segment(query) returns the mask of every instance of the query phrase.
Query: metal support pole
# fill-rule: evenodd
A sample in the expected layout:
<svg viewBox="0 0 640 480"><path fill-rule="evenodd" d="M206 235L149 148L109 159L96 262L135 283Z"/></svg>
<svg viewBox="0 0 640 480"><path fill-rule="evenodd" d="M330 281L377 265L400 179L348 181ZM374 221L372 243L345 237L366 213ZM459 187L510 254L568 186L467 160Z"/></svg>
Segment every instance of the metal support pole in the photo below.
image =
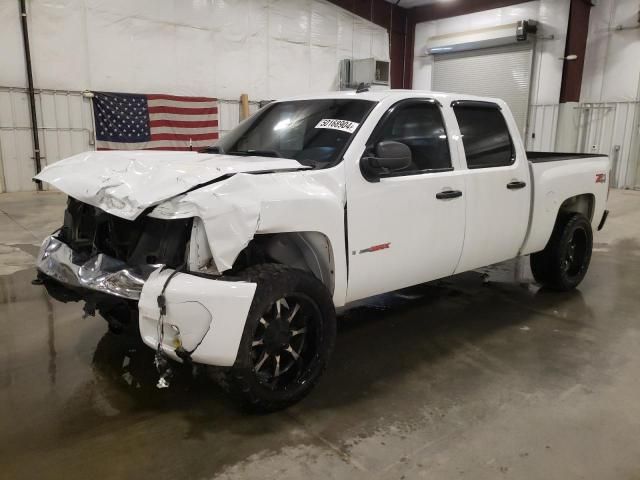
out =
<svg viewBox="0 0 640 480"><path fill-rule="evenodd" d="M28 31L27 16L25 0L20 0L20 9L24 48L28 89L30 108L32 132L34 150L35 170L37 175L41 170L41 162L39 141L37 119L36 111L35 94L34 90L29 40ZM42 183L36 180L37 188L40 192L42 189Z"/></svg>

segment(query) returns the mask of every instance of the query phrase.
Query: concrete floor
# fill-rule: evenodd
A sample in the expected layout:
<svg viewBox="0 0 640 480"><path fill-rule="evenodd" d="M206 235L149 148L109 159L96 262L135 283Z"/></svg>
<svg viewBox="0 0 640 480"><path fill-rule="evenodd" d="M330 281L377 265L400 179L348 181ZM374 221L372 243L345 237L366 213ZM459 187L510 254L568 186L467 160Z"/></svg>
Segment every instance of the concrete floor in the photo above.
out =
<svg viewBox="0 0 640 480"><path fill-rule="evenodd" d="M544 291L533 284L525 261L516 261L372 299L342 314L335 356L322 381L310 397L288 411L267 416L245 416L204 376L180 370L171 390L156 390L151 350L128 339L107 333L105 322L97 318L82 319L80 304L62 304L48 298L41 287L31 286L33 257L40 239L59 225L65 198L53 193L0 195L0 478L219 479L388 478L640 479L640 192L612 191L610 203L612 213L606 229L597 235L591 270L579 290L565 295Z"/></svg>

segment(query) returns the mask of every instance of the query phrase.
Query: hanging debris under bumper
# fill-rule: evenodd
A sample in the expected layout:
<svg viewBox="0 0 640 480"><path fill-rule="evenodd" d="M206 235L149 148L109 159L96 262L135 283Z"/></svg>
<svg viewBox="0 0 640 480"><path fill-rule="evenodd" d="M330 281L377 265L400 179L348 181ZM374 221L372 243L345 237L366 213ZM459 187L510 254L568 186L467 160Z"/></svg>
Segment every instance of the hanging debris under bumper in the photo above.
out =
<svg viewBox="0 0 640 480"><path fill-rule="evenodd" d="M53 297L63 301L87 301L86 313L93 314L96 309L111 323L125 323L128 314L138 316L138 325L144 343L155 350L160 349L171 358L180 361L187 357L193 362L221 366L231 366L235 361L241 337L257 284L238 281L232 281L188 273L178 273L174 270L156 265L144 265L133 268L122 261L103 254L99 254L84 261L79 260L70 247L54 235L44 241L37 259L38 276ZM158 299L162 294L165 304L164 315L161 315Z"/></svg>

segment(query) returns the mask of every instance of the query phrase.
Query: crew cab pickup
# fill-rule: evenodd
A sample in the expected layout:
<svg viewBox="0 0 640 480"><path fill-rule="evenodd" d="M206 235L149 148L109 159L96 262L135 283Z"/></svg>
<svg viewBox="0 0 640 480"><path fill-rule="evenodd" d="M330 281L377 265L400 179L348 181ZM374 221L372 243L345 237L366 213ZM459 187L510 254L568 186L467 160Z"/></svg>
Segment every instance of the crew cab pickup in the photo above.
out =
<svg viewBox="0 0 640 480"><path fill-rule="evenodd" d="M82 153L49 166L36 177L69 195L62 228L44 240L37 262L38 276L53 297L62 301L84 301L86 313L100 312L114 332L133 328L156 354L161 386L170 379L169 359L221 367L223 384L255 409L270 410L286 407L309 393L327 364L336 336L336 308L370 296L426 282L528 254L535 280L551 289L566 290L576 287L586 274L592 252L592 229L603 227L607 214L609 160L601 155L526 153L515 122L505 102L497 99L416 91L391 90L372 92L345 92L288 99L269 104L214 144L200 152L103 151Z"/></svg>

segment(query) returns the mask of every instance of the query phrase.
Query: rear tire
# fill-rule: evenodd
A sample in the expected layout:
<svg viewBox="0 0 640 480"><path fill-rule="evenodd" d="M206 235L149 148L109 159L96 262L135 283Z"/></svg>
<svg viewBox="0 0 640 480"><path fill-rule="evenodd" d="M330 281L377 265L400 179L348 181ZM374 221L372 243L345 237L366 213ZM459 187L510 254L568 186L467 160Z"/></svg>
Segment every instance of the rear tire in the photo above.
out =
<svg viewBox="0 0 640 480"><path fill-rule="evenodd" d="M536 281L546 287L560 291L567 291L575 288L585 277L591 260L593 240L593 235L590 222L585 216L579 213L574 213L559 216L548 244L543 251L532 254L530 258L531 270Z"/></svg>
<svg viewBox="0 0 640 480"><path fill-rule="evenodd" d="M235 366L225 373L222 385L248 409L259 412L270 412L285 408L299 401L312 390L326 367L334 346L336 334L335 310L331 294L322 282L308 272L278 264L261 264L242 271L237 275L249 281L258 283L240 344Z"/></svg>

